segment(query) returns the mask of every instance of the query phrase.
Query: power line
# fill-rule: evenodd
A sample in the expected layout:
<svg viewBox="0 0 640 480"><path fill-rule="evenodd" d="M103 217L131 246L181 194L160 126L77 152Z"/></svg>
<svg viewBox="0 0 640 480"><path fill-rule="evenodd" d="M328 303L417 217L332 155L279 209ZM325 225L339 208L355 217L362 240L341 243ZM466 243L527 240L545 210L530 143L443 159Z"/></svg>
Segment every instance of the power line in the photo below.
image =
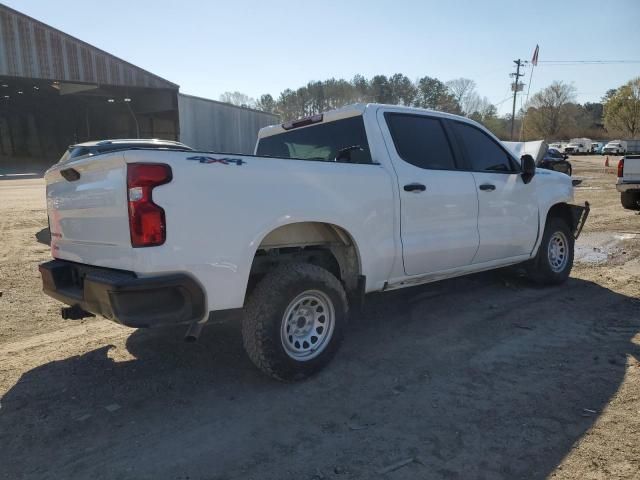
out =
<svg viewBox="0 0 640 480"><path fill-rule="evenodd" d="M615 64L636 64L640 63L640 60L548 60L546 61L539 61L538 64L546 64L550 66L559 65L585 65L594 64L598 65Z"/></svg>
<svg viewBox="0 0 640 480"><path fill-rule="evenodd" d="M511 92L509 95L502 100L494 104L496 107L513 98Z"/></svg>

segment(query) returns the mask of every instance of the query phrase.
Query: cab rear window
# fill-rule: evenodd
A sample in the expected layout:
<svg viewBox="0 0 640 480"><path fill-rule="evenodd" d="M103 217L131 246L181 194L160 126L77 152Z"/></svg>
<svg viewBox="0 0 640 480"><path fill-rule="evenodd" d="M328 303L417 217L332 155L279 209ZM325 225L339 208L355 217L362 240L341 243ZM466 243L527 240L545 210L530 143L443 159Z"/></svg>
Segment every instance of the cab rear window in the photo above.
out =
<svg viewBox="0 0 640 480"><path fill-rule="evenodd" d="M338 161L352 163L372 163L369 147L362 116L348 118L296 129L259 139L256 154L260 156L305 160Z"/></svg>

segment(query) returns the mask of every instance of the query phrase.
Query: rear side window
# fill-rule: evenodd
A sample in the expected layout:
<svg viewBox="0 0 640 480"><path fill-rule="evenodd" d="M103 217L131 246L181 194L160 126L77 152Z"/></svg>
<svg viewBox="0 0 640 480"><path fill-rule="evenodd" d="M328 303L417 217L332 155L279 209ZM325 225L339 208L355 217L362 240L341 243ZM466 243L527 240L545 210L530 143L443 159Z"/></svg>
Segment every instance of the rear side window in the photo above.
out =
<svg viewBox="0 0 640 480"><path fill-rule="evenodd" d="M452 170L456 168L452 152L441 121L437 118L415 115L384 113L398 155L406 162L423 169L446 170Z"/></svg>
<svg viewBox="0 0 640 480"><path fill-rule="evenodd" d="M342 161L353 163L372 163L369 147L362 116L353 117L296 129L260 139L257 147L256 154L262 156L308 160L334 161L339 155Z"/></svg>
<svg viewBox="0 0 640 480"><path fill-rule="evenodd" d="M458 139L463 145L473 171L487 171L512 173L514 170L510 157L505 150L498 145L491 137L476 127L460 122L452 122L456 131Z"/></svg>

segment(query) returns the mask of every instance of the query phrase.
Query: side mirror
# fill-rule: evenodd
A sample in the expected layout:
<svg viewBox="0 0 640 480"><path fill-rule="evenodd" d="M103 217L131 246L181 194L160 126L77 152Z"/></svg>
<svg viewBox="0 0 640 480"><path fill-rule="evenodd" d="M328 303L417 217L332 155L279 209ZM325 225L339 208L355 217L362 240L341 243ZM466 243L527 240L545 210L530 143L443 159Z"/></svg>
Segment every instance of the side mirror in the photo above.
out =
<svg viewBox="0 0 640 480"><path fill-rule="evenodd" d="M565 154L562 155L562 156L565 160L569 158L569 155Z"/></svg>
<svg viewBox="0 0 640 480"><path fill-rule="evenodd" d="M521 157L521 162L522 172L521 176L524 183L526 184L531 181L535 174L536 168L535 161L531 155L526 154Z"/></svg>

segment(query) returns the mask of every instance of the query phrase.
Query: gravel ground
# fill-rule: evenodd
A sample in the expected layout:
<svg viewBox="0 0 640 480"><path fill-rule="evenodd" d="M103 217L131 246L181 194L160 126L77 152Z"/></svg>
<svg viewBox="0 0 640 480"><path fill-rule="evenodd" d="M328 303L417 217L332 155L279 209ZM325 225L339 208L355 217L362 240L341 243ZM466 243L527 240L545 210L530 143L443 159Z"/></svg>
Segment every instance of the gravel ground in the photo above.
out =
<svg viewBox="0 0 640 480"><path fill-rule="evenodd" d="M605 172L602 157L573 157L577 201L591 201L592 213L577 246L575 267L566 286L540 289L510 272L495 272L369 297L365 313L351 323L344 346L328 369L308 381L293 385L276 383L258 373L243 353L238 323L208 326L197 344L182 343L183 329L136 331L103 320L63 321L58 314L60 305L42 294L36 265L50 257L45 235L44 185L41 179L0 180L0 467L1 479L264 479L551 478L584 479L640 478L640 216L621 207L612 168Z"/></svg>

